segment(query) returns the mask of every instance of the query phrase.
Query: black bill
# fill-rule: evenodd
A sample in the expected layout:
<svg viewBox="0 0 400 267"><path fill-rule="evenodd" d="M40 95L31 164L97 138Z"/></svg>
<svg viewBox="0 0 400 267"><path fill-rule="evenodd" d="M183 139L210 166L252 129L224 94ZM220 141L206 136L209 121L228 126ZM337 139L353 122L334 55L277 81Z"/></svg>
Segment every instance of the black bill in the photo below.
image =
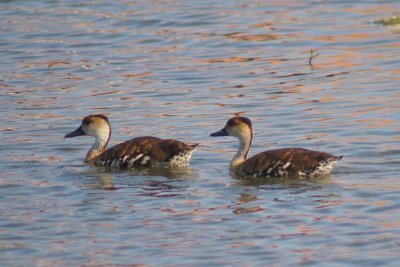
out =
<svg viewBox="0 0 400 267"><path fill-rule="evenodd" d="M65 138L69 138L79 136L85 135L85 134L82 129L81 126L74 131L66 135L65 134Z"/></svg>
<svg viewBox="0 0 400 267"><path fill-rule="evenodd" d="M228 131L227 133L226 128L225 128L221 129L221 130L210 134L211 137L225 136L229 136Z"/></svg>

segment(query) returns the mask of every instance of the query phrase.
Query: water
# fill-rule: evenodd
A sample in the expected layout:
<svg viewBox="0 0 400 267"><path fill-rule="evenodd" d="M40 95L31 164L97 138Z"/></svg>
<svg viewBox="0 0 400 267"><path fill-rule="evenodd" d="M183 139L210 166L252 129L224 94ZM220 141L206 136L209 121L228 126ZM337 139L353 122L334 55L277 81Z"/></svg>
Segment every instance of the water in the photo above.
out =
<svg viewBox="0 0 400 267"><path fill-rule="evenodd" d="M0 135L0 256L0 266L105 266L114 265L155 266L296 266L301 265L330 266L398 266L400 238L399 191L400 151L399 28L379 26L371 21L392 16L400 7L399 1L363 1L353 5L347 1L253 1L98 1L0 1ZM101 112L109 116L113 129L112 144L140 135L152 135L200 143L200 148L193 156L190 167L180 170L147 170L108 172L85 165L82 160L93 140L89 138L63 139L64 135L78 127L82 116ZM209 138L210 133L220 129L228 118L236 114L246 115L253 120L255 136L252 154L271 148L294 146L320 150L344 156L329 178L311 180L242 180L228 175L228 164L237 147L236 139L228 138ZM318 55L309 62L312 49Z"/></svg>

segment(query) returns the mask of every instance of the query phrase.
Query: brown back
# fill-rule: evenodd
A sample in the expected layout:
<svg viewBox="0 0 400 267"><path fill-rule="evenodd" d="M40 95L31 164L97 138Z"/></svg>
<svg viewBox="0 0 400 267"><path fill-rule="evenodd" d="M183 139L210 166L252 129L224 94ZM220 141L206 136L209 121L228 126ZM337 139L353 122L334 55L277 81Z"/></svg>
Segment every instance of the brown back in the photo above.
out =
<svg viewBox="0 0 400 267"><path fill-rule="evenodd" d="M240 168L240 173L249 173L262 172L267 170L272 167L271 172L274 172L277 168L281 167L290 162L290 164L287 168L288 173L294 173L307 171L315 168L318 162L331 158L335 158L335 156L329 153L310 150L299 148L281 148L283 149L278 149L262 152L246 160Z"/></svg>
<svg viewBox="0 0 400 267"><path fill-rule="evenodd" d="M162 139L155 137L147 136L143 136L126 141L118 144L108 149L99 156L96 161L100 162L104 162L106 161L111 162L117 159L124 159L123 163L120 167L127 167L123 165L128 163L129 160L135 158L139 155L148 156L153 161L165 161L171 158L172 156L180 151L192 148L191 146L179 141L171 139ZM151 164L149 159L149 161L147 165Z"/></svg>

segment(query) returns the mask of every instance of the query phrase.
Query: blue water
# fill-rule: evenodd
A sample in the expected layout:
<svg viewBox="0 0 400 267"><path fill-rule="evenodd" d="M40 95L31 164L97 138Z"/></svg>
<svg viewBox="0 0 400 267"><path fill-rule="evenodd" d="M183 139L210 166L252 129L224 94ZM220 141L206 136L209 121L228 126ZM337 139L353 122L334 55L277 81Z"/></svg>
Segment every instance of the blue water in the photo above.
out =
<svg viewBox="0 0 400 267"><path fill-rule="evenodd" d="M372 21L393 16L400 7L399 1L363 1L353 4L348 2L288 1L216 1L21 1L0 1L0 136L0 266L263 266L398 266L400 238L399 192L400 150L399 83L400 75L398 27L378 25ZM108 172L84 164L83 159L93 140L89 138L63 139L64 135L79 126L82 116L103 112L109 117L113 130L111 144L142 135L165 137L201 144L188 168L176 170L154 169ZM237 141L232 138L209 138L209 134L222 128L228 118L236 114L247 116L253 120L255 135L250 155L277 147L302 147L344 156L330 177L310 180L293 179L253 180L238 179L229 174L228 165L237 148ZM310 62L311 50L315 56Z"/></svg>

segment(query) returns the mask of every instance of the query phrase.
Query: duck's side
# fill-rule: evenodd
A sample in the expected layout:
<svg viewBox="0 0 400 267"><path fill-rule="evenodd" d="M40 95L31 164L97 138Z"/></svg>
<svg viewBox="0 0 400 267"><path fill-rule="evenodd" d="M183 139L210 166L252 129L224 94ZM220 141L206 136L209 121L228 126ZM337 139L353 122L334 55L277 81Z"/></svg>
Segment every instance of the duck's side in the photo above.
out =
<svg viewBox="0 0 400 267"><path fill-rule="evenodd" d="M198 144L191 145L172 139L163 139L155 137L147 136L140 137L129 140L116 145L108 149L106 147L109 141L111 134L111 127L107 117L101 114L96 114L85 117L82 121L81 125L74 131L66 135L65 138L69 138L73 137L86 135L95 137L95 141L93 145L86 154L85 162L98 166L118 168L124 169L138 166L155 167L163 166L164 167L178 167L188 165L190 159L193 153L197 150Z"/></svg>
<svg viewBox="0 0 400 267"><path fill-rule="evenodd" d="M281 149L269 150L258 154L244 161L234 172L236 174L245 177L264 177L268 178L273 177L312 177L329 175L335 165L343 156L338 157L328 153L299 148L283 148Z"/></svg>
<svg viewBox="0 0 400 267"><path fill-rule="evenodd" d="M151 167L179 167L188 165L192 155L196 150L199 144L189 145L179 141L170 139L162 139L155 137L145 136L132 139L116 145L113 147L106 150L92 161L94 165L108 167L115 167L125 169L140 166Z"/></svg>

